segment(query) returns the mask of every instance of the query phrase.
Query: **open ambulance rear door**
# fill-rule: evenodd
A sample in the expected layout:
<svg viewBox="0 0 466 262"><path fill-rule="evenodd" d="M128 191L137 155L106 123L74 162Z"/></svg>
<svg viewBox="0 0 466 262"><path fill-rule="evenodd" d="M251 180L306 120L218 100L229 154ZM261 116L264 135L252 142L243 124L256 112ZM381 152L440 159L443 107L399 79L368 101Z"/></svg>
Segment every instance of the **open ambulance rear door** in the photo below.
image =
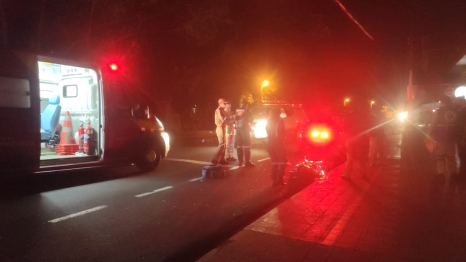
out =
<svg viewBox="0 0 466 262"><path fill-rule="evenodd" d="M39 83L37 69L37 57L26 55L13 52L0 46L0 151L0 175L7 175L12 174L17 171L34 171L39 167L40 147L40 133L37 131L40 129L39 96Z"/></svg>

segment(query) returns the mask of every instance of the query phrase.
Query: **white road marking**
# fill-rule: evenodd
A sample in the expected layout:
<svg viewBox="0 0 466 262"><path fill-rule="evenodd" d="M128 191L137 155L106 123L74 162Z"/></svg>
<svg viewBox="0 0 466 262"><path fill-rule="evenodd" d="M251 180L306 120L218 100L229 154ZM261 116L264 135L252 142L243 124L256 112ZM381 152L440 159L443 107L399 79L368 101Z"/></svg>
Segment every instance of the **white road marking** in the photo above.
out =
<svg viewBox="0 0 466 262"><path fill-rule="evenodd" d="M266 161L266 160L270 160L270 158L265 158L257 161L259 162Z"/></svg>
<svg viewBox="0 0 466 262"><path fill-rule="evenodd" d="M181 162L185 162L198 164L207 165L212 165L212 163L211 162L199 161L186 159L182 159L168 158L164 159L166 160L177 161Z"/></svg>
<svg viewBox="0 0 466 262"><path fill-rule="evenodd" d="M52 223L56 223L62 221L72 218L84 215L88 213L94 212L105 208L108 206L104 205L102 206L100 206L86 210L63 217L55 219L48 221L48 222Z"/></svg>
<svg viewBox="0 0 466 262"><path fill-rule="evenodd" d="M154 191L149 192L137 195L134 197L142 197L156 193L162 191L167 190L173 188L173 186L168 186L163 188L162 188L154 190Z"/></svg>
<svg viewBox="0 0 466 262"><path fill-rule="evenodd" d="M188 181L193 182L200 180L204 179L202 178L204 177L198 177L200 178L195 178Z"/></svg>
<svg viewBox="0 0 466 262"><path fill-rule="evenodd" d="M229 170L234 170L239 168L239 166L237 166L229 168Z"/></svg>

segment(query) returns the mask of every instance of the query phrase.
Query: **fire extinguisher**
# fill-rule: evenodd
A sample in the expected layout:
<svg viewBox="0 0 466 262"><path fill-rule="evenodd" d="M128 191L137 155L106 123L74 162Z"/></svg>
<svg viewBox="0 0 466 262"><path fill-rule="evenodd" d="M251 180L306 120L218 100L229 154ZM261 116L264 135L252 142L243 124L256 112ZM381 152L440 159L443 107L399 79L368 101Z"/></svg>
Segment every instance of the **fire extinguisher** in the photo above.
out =
<svg viewBox="0 0 466 262"><path fill-rule="evenodd" d="M87 127L84 130L84 137L83 141L84 153L87 155L93 155L95 150L94 147L93 143L94 141L93 134L94 136L94 131L91 125L89 120Z"/></svg>
<svg viewBox="0 0 466 262"><path fill-rule="evenodd" d="M83 124L84 126L84 122L81 122L81 123L78 129L78 133L79 139L78 143L79 147L79 153L84 153L84 134L85 130Z"/></svg>

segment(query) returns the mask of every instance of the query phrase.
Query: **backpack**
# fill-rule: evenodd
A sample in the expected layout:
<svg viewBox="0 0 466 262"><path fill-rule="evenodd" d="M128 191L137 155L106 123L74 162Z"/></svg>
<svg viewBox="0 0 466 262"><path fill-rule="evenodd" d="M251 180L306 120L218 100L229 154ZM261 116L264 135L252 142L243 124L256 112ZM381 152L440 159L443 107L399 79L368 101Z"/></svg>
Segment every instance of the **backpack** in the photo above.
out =
<svg viewBox="0 0 466 262"><path fill-rule="evenodd" d="M215 165L205 166L202 168L202 178L222 178L225 176L225 172L223 166L219 164Z"/></svg>

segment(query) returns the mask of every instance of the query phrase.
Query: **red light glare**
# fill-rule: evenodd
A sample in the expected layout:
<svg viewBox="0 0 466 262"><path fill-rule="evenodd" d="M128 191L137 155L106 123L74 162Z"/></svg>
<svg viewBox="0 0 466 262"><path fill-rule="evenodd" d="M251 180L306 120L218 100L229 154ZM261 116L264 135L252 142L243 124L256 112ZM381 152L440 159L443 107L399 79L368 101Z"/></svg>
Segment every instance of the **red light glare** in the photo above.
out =
<svg viewBox="0 0 466 262"><path fill-rule="evenodd" d="M332 138L331 131L331 129L326 126L314 126L307 130L307 139L311 142L319 144L325 144L331 142Z"/></svg>
<svg viewBox="0 0 466 262"><path fill-rule="evenodd" d="M325 139L328 139L329 137L329 133L325 131L321 132L321 137Z"/></svg>
<svg viewBox="0 0 466 262"><path fill-rule="evenodd" d="M118 69L118 68L117 64L113 63L109 65L110 69L113 71L119 70Z"/></svg>

